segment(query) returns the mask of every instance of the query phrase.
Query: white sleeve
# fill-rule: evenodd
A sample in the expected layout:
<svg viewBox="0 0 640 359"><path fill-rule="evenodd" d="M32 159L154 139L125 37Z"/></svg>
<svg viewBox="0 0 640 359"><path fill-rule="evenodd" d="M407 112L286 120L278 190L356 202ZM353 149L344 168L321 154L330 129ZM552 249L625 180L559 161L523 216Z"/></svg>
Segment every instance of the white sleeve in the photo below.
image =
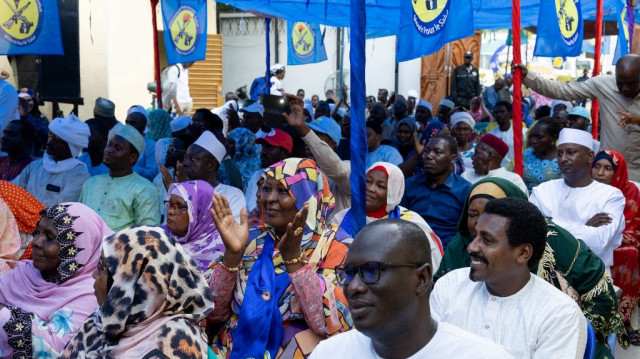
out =
<svg viewBox="0 0 640 359"><path fill-rule="evenodd" d="M532 359L562 358L583 359L587 340L587 328L586 319L579 307L574 302L572 306L567 306L566 309L554 312L545 318L540 329L535 352Z"/></svg>
<svg viewBox="0 0 640 359"><path fill-rule="evenodd" d="M246 207L246 204L244 196L242 192L236 189L235 191L226 194L229 205L233 215L237 222L240 222L241 218L240 217L241 210Z"/></svg>
<svg viewBox="0 0 640 359"><path fill-rule="evenodd" d="M451 292L451 287L456 280L457 276L457 271L452 271L440 278L435 284L430 296L430 305L431 315L434 320L447 322L446 317L446 309L450 303L449 293Z"/></svg>

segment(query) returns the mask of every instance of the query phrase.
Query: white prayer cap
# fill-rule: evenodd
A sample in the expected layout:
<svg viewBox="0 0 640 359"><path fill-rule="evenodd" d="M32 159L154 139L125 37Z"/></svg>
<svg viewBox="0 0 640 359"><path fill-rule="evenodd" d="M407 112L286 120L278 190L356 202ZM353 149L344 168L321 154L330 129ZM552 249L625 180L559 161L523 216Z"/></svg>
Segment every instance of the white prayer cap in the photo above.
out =
<svg viewBox="0 0 640 359"><path fill-rule="evenodd" d="M119 128L115 134L127 140L138 152L140 156L141 156L145 149L146 145L144 138L133 126L127 124L123 126L119 127Z"/></svg>
<svg viewBox="0 0 640 359"><path fill-rule="evenodd" d="M143 114L143 115L146 119L148 122L149 119L147 111L140 105L134 105L129 108L127 112L127 116L135 112Z"/></svg>
<svg viewBox="0 0 640 359"><path fill-rule="evenodd" d="M31 99L32 97L32 96L25 92L20 92L18 95L19 98Z"/></svg>
<svg viewBox="0 0 640 359"><path fill-rule="evenodd" d="M119 122L117 122L111 129L108 134L108 140L110 140L124 125L123 123Z"/></svg>
<svg viewBox="0 0 640 359"><path fill-rule="evenodd" d="M429 111L432 111L432 105L428 101L421 99L420 99L416 106L416 108L421 106L429 109Z"/></svg>
<svg viewBox="0 0 640 359"><path fill-rule="evenodd" d="M471 129L473 130L475 125L475 121L473 117L467 112L457 112L452 115L450 120L451 122L451 127L454 128L458 123L462 122L468 124Z"/></svg>
<svg viewBox="0 0 640 359"><path fill-rule="evenodd" d="M551 104L551 106L552 112L556 105L564 104L566 107L566 109L567 113L572 111L571 110L573 109L573 105L572 103L568 101L558 100L553 100Z"/></svg>
<svg viewBox="0 0 640 359"><path fill-rule="evenodd" d="M177 132L186 128L192 123L192 120L190 116L180 116L170 122L170 128L172 133Z"/></svg>
<svg viewBox="0 0 640 359"><path fill-rule="evenodd" d="M577 129L565 128L560 131L558 142L558 146L567 143L577 144L586 147L592 151L593 145L593 137L589 132Z"/></svg>
<svg viewBox="0 0 640 359"><path fill-rule="evenodd" d="M417 99L420 97L415 89L410 89L407 94L407 98L412 97Z"/></svg>
<svg viewBox="0 0 640 359"><path fill-rule="evenodd" d="M449 107L447 108L453 109L455 106L454 102L445 98L440 101L439 105L442 106Z"/></svg>
<svg viewBox="0 0 640 359"><path fill-rule="evenodd" d="M204 131L202 135L193 143L203 148L213 155L216 160L217 160L220 165L226 154L226 150L224 146L217 138L214 134L209 131Z"/></svg>
<svg viewBox="0 0 640 359"><path fill-rule="evenodd" d="M89 139L91 133L88 125L77 118L73 113L64 118L54 118L49 125L49 129L68 144L71 154L75 159L83 149L88 147Z"/></svg>

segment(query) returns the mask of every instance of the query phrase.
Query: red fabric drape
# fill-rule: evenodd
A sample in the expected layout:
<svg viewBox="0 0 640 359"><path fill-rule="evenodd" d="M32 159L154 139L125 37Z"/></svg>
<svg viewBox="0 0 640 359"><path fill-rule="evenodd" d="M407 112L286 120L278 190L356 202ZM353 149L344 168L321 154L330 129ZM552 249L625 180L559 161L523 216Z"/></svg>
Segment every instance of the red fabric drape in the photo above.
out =
<svg viewBox="0 0 640 359"><path fill-rule="evenodd" d="M150 0L151 4L152 14L153 38L154 44L154 70L156 86L156 95L159 106L159 108L163 108L162 99L162 89L160 75L160 62L159 58L158 37L158 32L156 11L159 0Z"/></svg>
<svg viewBox="0 0 640 359"><path fill-rule="evenodd" d="M522 146L523 142L522 133L522 99L521 76L520 69L517 69L513 75L513 102L512 121L514 140L514 152L515 160L514 172L523 177L523 159ZM521 45L520 4L520 0L512 0L512 24L513 58L513 62L517 64L522 63L521 54Z"/></svg>
<svg viewBox="0 0 640 359"><path fill-rule="evenodd" d="M603 0L597 0L596 18L595 25L595 43L594 66L592 77L598 76L600 70L601 40L602 36L603 7ZM594 139L597 139L599 130L599 104L597 99L593 99L592 102L591 114L592 120L592 135Z"/></svg>

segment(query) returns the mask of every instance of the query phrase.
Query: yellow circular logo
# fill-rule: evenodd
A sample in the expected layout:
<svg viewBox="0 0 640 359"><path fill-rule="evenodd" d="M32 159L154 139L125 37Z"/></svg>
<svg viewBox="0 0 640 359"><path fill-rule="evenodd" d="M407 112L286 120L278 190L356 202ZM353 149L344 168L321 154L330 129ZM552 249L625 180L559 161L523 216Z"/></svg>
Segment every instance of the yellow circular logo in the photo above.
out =
<svg viewBox="0 0 640 359"><path fill-rule="evenodd" d="M577 35L582 22L578 8L579 4L579 0L555 0L556 14L557 14L558 22L562 37L567 45L573 45L577 39Z"/></svg>
<svg viewBox="0 0 640 359"><path fill-rule="evenodd" d="M174 46L177 52L181 55L189 55L195 50L198 39L198 32L200 25L198 22L195 9L189 6L184 5L177 10L170 22L170 31Z"/></svg>
<svg viewBox="0 0 640 359"><path fill-rule="evenodd" d="M563 65L564 61L562 57L555 57L552 62L554 67L559 68Z"/></svg>
<svg viewBox="0 0 640 359"><path fill-rule="evenodd" d="M435 35L442 30L448 20L450 0L404 0L407 1L411 1L413 10L413 24L421 35L427 37Z"/></svg>
<svg viewBox="0 0 640 359"><path fill-rule="evenodd" d="M293 30L291 35L291 39L294 46L295 54L298 57L303 59L308 57L312 55L314 50L315 44L315 34L307 23L303 22L296 22L293 26Z"/></svg>
<svg viewBox="0 0 640 359"><path fill-rule="evenodd" d="M39 32L41 26L42 6L41 0L3 0L0 4L0 28L4 34L3 38L15 45L21 46L30 44L35 41Z"/></svg>

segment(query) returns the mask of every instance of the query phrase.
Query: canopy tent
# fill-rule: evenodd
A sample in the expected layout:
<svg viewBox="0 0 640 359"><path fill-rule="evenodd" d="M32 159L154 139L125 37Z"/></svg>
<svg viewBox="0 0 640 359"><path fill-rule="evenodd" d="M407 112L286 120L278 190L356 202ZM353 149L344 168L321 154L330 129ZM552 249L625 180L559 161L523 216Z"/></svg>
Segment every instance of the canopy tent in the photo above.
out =
<svg viewBox="0 0 640 359"><path fill-rule="evenodd" d="M338 27L350 27L350 0L219 0L218 2L224 3L245 11L255 11L285 19L315 23ZM366 29L368 38L388 36L397 34L400 26L400 12L401 0L364 0L366 7ZM491 30L510 29L512 25L511 20L512 3L507 0L472 0L474 26L474 30ZM521 11L521 28L537 26L540 0L522 0L520 5ZM603 0L603 21L617 21L616 16L617 0ZM596 1L581 1L583 18L588 21L596 21ZM640 24L640 16L635 22Z"/></svg>

